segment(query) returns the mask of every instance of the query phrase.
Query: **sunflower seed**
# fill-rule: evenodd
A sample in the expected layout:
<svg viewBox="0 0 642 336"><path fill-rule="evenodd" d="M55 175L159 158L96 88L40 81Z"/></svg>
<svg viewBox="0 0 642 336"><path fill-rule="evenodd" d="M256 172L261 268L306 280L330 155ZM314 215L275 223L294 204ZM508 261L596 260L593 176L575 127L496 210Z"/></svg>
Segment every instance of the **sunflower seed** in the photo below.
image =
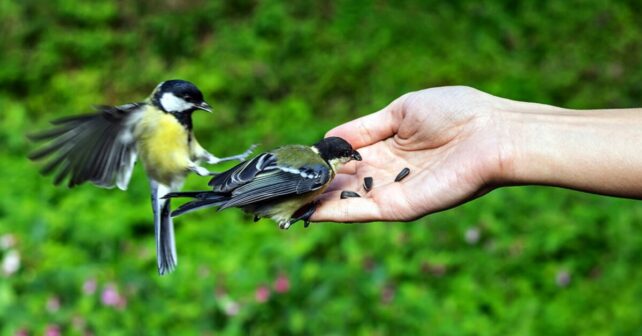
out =
<svg viewBox="0 0 642 336"><path fill-rule="evenodd" d="M366 177L364 178L363 187L366 192L369 192L372 188L373 182L373 178L371 177Z"/></svg>
<svg viewBox="0 0 642 336"><path fill-rule="evenodd" d="M404 167L396 177L394 181L397 182L399 182L409 175L410 171L410 169L406 167L405 169Z"/></svg>
<svg viewBox="0 0 642 336"><path fill-rule="evenodd" d="M361 197L358 193L351 191L342 191L341 195L341 199L352 198L357 198Z"/></svg>

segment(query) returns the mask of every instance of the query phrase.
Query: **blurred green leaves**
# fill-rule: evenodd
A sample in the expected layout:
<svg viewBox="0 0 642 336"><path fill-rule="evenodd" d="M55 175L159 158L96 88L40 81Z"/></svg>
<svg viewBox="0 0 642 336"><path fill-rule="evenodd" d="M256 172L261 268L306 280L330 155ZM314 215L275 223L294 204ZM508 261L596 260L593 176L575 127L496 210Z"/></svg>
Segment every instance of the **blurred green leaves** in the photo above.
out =
<svg viewBox="0 0 642 336"><path fill-rule="evenodd" d="M641 331L639 300L642 296L642 207L639 203L548 188L531 187L502 189L464 206L409 223L356 225L322 224L280 232L269 220L256 223L236 210L199 212L176 220L180 267L174 275L157 277L147 181L138 168L127 193L85 185L73 190L54 187L25 156L31 148L24 135L45 126L45 120L90 111L91 104L117 104L144 99L158 82L176 77L196 82L216 111L215 115L194 114L196 132L202 144L217 155L235 154L258 142L261 150L288 143L313 143L335 125L379 109L403 93L432 86L465 84L505 97L579 108L640 106L642 91L640 5L635 1L491 1L465 2L412 1L306 1L288 4L277 1L179 1L143 2L58 0L53 2L0 0L0 124L0 173L6 180L0 184L0 237L14 237L14 246L0 248L0 262L14 251L21 257L17 273L0 275L0 326L3 335L40 334L54 327L64 334L377 334L635 334ZM186 189L205 188L203 178L189 177ZM277 281L288 280L288 290L277 292ZM258 289L270 294L264 301L257 300ZM568 283L560 287L560 275L569 274ZM124 299L107 305L104 296Z"/></svg>

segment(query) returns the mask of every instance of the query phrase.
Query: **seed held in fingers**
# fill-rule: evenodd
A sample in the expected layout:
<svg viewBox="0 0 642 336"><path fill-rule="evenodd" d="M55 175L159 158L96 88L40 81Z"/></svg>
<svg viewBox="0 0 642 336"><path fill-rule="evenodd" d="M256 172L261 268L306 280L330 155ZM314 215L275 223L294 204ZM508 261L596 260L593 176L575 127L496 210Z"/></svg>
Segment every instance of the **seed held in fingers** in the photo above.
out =
<svg viewBox="0 0 642 336"><path fill-rule="evenodd" d="M410 169L406 167L405 169L404 167L396 177L394 181L397 182L399 182L409 175L410 171Z"/></svg>
<svg viewBox="0 0 642 336"><path fill-rule="evenodd" d="M358 193L351 191L342 191L341 194L340 198L342 199L351 198L357 198L361 197Z"/></svg>
<svg viewBox="0 0 642 336"><path fill-rule="evenodd" d="M372 188L373 182L373 178L371 177L366 177L364 178L363 187L366 192L369 192Z"/></svg>

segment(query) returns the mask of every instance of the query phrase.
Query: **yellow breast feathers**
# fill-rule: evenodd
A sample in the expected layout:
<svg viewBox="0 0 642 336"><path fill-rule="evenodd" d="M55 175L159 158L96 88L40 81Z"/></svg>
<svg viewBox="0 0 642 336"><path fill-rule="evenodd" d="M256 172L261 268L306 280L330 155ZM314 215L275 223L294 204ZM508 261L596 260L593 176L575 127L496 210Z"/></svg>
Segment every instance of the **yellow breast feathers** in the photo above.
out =
<svg viewBox="0 0 642 336"><path fill-rule="evenodd" d="M137 146L138 154L149 176L155 180L164 184L169 185L177 179L182 179L187 172L190 161L189 148L189 131L182 125L178 121L175 117L150 106L145 111L135 129L134 133L137 140Z"/></svg>

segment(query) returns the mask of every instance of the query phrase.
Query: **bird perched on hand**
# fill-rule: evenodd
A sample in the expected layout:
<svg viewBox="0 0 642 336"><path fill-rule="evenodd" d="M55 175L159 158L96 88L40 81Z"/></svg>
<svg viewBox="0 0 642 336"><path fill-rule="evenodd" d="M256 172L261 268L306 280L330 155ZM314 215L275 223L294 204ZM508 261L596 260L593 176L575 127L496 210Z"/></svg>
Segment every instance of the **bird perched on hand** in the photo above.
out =
<svg viewBox="0 0 642 336"><path fill-rule="evenodd" d="M200 90L192 83L182 80L169 80L159 84L146 101L116 106L96 106L97 113L62 118L52 122L54 128L29 137L35 141L51 141L28 157L33 160L50 159L41 170L44 175L55 173L54 183L58 185L68 178L68 186L73 187L88 181L100 187L126 189L137 157L141 160L148 176L151 188L156 241L158 270L161 275L173 271L177 263L173 223L170 216L170 201L160 198L169 192L179 190L187 174L191 171L203 176L211 175L207 169L199 165L200 161L212 164L233 160L243 161L251 152L252 148L240 155L219 158L206 151L197 141L192 131L192 113L197 110L212 112L211 106L206 103Z"/></svg>
<svg viewBox="0 0 642 336"><path fill-rule="evenodd" d="M262 154L215 176L209 184L213 189L209 191L185 192L175 192L167 194L165 198L182 197L191 197L195 199L183 205L172 213L173 217L201 208L217 206L221 210L233 207L241 208L255 215L255 221L263 217L269 217L278 223L280 228L287 229L295 222L301 220L308 226L310 217L316 209L315 198L325 190L336 175L336 170L342 165L352 160L361 160L360 154L344 139L337 137L328 137L311 146L295 145L287 145Z"/></svg>

